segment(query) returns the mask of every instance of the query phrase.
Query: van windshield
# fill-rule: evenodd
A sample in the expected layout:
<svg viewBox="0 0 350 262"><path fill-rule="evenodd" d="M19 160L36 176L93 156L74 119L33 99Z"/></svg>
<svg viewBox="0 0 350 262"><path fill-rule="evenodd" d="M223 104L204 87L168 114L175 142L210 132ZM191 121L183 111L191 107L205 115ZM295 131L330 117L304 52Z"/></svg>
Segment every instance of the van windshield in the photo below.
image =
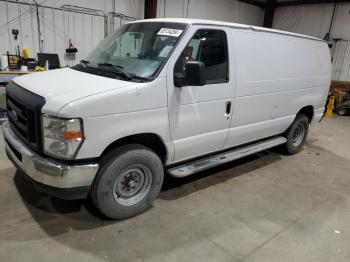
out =
<svg viewBox="0 0 350 262"><path fill-rule="evenodd" d="M97 71L104 70L114 73L121 78L128 80L135 78L140 78L152 80L156 75L170 55L186 28L187 24L156 22L142 22L127 24L122 26L99 43L87 57L83 60L80 70L87 68L86 72L93 73L90 68L95 68Z"/></svg>

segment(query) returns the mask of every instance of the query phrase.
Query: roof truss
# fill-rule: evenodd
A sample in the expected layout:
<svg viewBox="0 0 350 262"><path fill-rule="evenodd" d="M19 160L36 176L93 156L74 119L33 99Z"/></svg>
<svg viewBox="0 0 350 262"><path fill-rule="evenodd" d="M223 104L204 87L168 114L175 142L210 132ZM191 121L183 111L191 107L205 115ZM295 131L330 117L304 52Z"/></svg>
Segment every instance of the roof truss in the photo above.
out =
<svg viewBox="0 0 350 262"><path fill-rule="evenodd" d="M346 2L350 2L350 0L289 0L283 1L277 0L276 2L276 6L290 6L294 5L313 4L332 3ZM243 2L264 8L272 2L272 0L238 0L242 2Z"/></svg>

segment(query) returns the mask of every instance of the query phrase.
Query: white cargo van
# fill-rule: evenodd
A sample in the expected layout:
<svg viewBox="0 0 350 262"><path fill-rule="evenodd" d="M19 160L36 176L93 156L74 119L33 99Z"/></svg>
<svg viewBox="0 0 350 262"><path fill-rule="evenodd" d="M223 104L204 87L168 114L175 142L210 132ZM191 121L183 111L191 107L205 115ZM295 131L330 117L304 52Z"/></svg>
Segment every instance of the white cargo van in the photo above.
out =
<svg viewBox="0 0 350 262"><path fill-rule="evenodd" d="M148 209L160 191L165 174L177 177L184 177L205 169L279 145L290 155L301 150L307 136L309 123L320 120L323 114L331 78L330 53L326 42L312 37L252 26L222 22L188 19L153 19L133 22L122 26L106 38L79 64L73 67L32 74L16 78L7 86L7 101L9 120L3 126L7 154L12 161L40 190L65 199L85 198L89 195L98 209L109 218L123 218L133 216Z"/></svg>

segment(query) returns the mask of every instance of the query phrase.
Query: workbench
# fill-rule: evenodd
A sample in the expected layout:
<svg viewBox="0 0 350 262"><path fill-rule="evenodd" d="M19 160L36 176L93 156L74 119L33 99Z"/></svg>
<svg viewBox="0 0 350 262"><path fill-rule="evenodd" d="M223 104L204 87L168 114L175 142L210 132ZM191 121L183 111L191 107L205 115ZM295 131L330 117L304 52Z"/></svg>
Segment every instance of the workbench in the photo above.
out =
<svg viewBox="0 0 350 262"><path fill-rule="evenodd" d="M9 82L15 77L31 73L36 72L34 71L23 72L21 71L15 71L11 70L13 71L0 71L0 85L4 85L6 86L8 82Z"/></svg>

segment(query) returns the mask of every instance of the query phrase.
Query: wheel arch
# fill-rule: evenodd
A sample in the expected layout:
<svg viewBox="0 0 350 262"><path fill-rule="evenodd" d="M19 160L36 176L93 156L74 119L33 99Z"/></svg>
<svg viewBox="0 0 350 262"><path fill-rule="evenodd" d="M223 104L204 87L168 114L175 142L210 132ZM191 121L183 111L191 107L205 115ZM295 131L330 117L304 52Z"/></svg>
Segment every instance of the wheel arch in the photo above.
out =
<svg viewBox="0 0 350 262"><path fill-rule="evenodd" d="M302 114L304 115L308 118L309 122L309 124L312 120L314 116L314 107L311 105L307 105L309 106L305 106L298 111L297 116L298 114Z"/></svg>
<svg viewBox="0 0 350 262"><path fill-rule="evenodd" d="M159 135L152 133L141 133L139 134L135 134L128 136L120 138L108 145L104 150L100 156L100 158L104 157L107 153L116 148L123 145L132 144L139 144L144 146L150 149L158 155L158 156L161 160L163 164L167 161L168 152L164 142Z"/></svg>

